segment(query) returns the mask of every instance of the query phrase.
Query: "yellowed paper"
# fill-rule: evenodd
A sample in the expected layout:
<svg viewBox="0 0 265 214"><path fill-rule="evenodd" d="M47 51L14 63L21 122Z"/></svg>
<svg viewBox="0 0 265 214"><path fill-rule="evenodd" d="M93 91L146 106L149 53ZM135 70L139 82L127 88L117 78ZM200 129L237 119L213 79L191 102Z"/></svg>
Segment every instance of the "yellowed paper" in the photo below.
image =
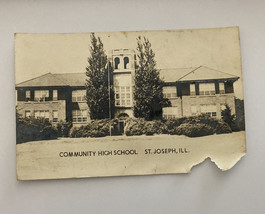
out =
<svg viewBox="0 0 265 214"><path fill-rule="evenodd" d="M94 94L87 96L86 69L89 65L88 59L91 55L91 33L69 34L15 34L16 103L17 115L17 179L24 180L112 176L182 173L189 173L192 167L209 158L222 170L227 170L233 167L246 152L243 97L239 32L237 27L228 28L187 30L96 33L94 37L101 39L108 61L101 67L106 73L106 96L109 100L105 120L92 118L93 110L88 106ZM147 39L154 53L155 67L162 81L161 94L169 102L148 119L136 119L148 110L136 111L137 100L139 93L145 95L145 85L153 84L152 77L147 77L147 82L137 94L137 74L142 75L145 70L140 70L138 42L140 35L142 44ZM146 100L152 99L154 95L146 98Z"/></svg>

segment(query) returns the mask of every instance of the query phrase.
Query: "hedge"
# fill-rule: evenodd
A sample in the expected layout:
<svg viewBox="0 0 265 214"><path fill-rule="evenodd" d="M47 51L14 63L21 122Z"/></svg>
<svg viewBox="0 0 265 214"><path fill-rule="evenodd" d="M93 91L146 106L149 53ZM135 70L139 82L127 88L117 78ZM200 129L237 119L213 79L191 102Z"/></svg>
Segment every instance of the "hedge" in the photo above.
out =
<svg viewBox="0 0 265 214"><path fill-rule="evenodd" d="M228 124L223 121L209 116L204 114L197 116L185 117L160 121L161 120L150 121L146 121L142 118L130 118L126 121L125 132L126 136L139 135L147 135L162 134L179 135L183 135L191 137L196 137L214 134L231 133L232 131Z"/></svg>
<svg viewBox="0 0 265 214"><path fill-rule="evenodd" d="M166 128L167 130L167 127L162 121L158 120L150 121L146 121L142 118L129 118L128 120L127 118L125 129L125 135L129 136L136 135L150 135L167 133Z"/></svg>
<svg viewBox="0 0 265 214"><path fill-rule="evenodd" d="M45 118L39 118L37 119L33 117L22 118L22 117L17 116L16 129L16 136L17 144L30 141L45 140L56 139L58 134L58 130L54 127L52 125L49 121L44 119Z"/></svg>
<svg viewBox="0 0 265 214"><path fill-rule="evenodd" d="M111 122L111 128L112 134L115 134L115 130L114 128L117 123L117 121L116 119L109 121L111 120L107 119L102 119L100 120L94 120L85 125L78 127L73 127L70 131L70 132L69 136L73 138L88 137L102 137L107 136L110 134L109 131L110 122Z"/></svg>

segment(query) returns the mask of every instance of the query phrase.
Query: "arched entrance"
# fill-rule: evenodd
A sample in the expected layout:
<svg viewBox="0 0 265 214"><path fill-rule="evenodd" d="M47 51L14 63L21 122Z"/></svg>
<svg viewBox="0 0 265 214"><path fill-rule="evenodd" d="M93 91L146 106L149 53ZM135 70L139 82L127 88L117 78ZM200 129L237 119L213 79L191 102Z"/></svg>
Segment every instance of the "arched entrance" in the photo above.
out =
<svg viewBox="0 0 265 214"><path fill-rule="evenodd" d="M124 128L126 124L126 121L129 117L130 116L126 113L123 113L119 114L117 118L118 120L118 128L117 126L118 130L119 135L120 134L124 134Z"/></svg>

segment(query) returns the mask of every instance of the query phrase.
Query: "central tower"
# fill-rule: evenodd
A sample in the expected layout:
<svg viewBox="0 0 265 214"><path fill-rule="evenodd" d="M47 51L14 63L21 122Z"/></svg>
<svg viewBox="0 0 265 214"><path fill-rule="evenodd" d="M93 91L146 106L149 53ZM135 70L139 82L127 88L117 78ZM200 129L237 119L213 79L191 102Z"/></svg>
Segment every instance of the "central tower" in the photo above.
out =
<svg viewBox="0 0 265 214"><path fill-rule="evenodd" d="M133 88L134 84L135 64L136 56L134 51L129 49L117 49L111 51L112 60L113 68L113 83L115 95L115 106L114 117L116 118L122 116L126 116L133 117Z"/></svg>

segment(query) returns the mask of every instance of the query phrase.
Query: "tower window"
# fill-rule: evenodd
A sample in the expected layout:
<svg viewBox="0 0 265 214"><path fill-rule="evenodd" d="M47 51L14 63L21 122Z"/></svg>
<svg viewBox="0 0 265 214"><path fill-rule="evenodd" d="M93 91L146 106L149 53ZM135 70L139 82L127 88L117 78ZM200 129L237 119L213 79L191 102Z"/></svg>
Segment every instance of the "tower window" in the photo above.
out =
<svg viewBox="0 0 265 214"><path fill-rule="evenodd" d="M128 57L124 57L124 69L129 69L129 58Z"/></svg>
<svg viewBox="0 0 265 214"><path fill-rule="evenodd" d="M120 60L119 57L116 57L114 60L115 65L115 69L119 69Z"/></svg>

